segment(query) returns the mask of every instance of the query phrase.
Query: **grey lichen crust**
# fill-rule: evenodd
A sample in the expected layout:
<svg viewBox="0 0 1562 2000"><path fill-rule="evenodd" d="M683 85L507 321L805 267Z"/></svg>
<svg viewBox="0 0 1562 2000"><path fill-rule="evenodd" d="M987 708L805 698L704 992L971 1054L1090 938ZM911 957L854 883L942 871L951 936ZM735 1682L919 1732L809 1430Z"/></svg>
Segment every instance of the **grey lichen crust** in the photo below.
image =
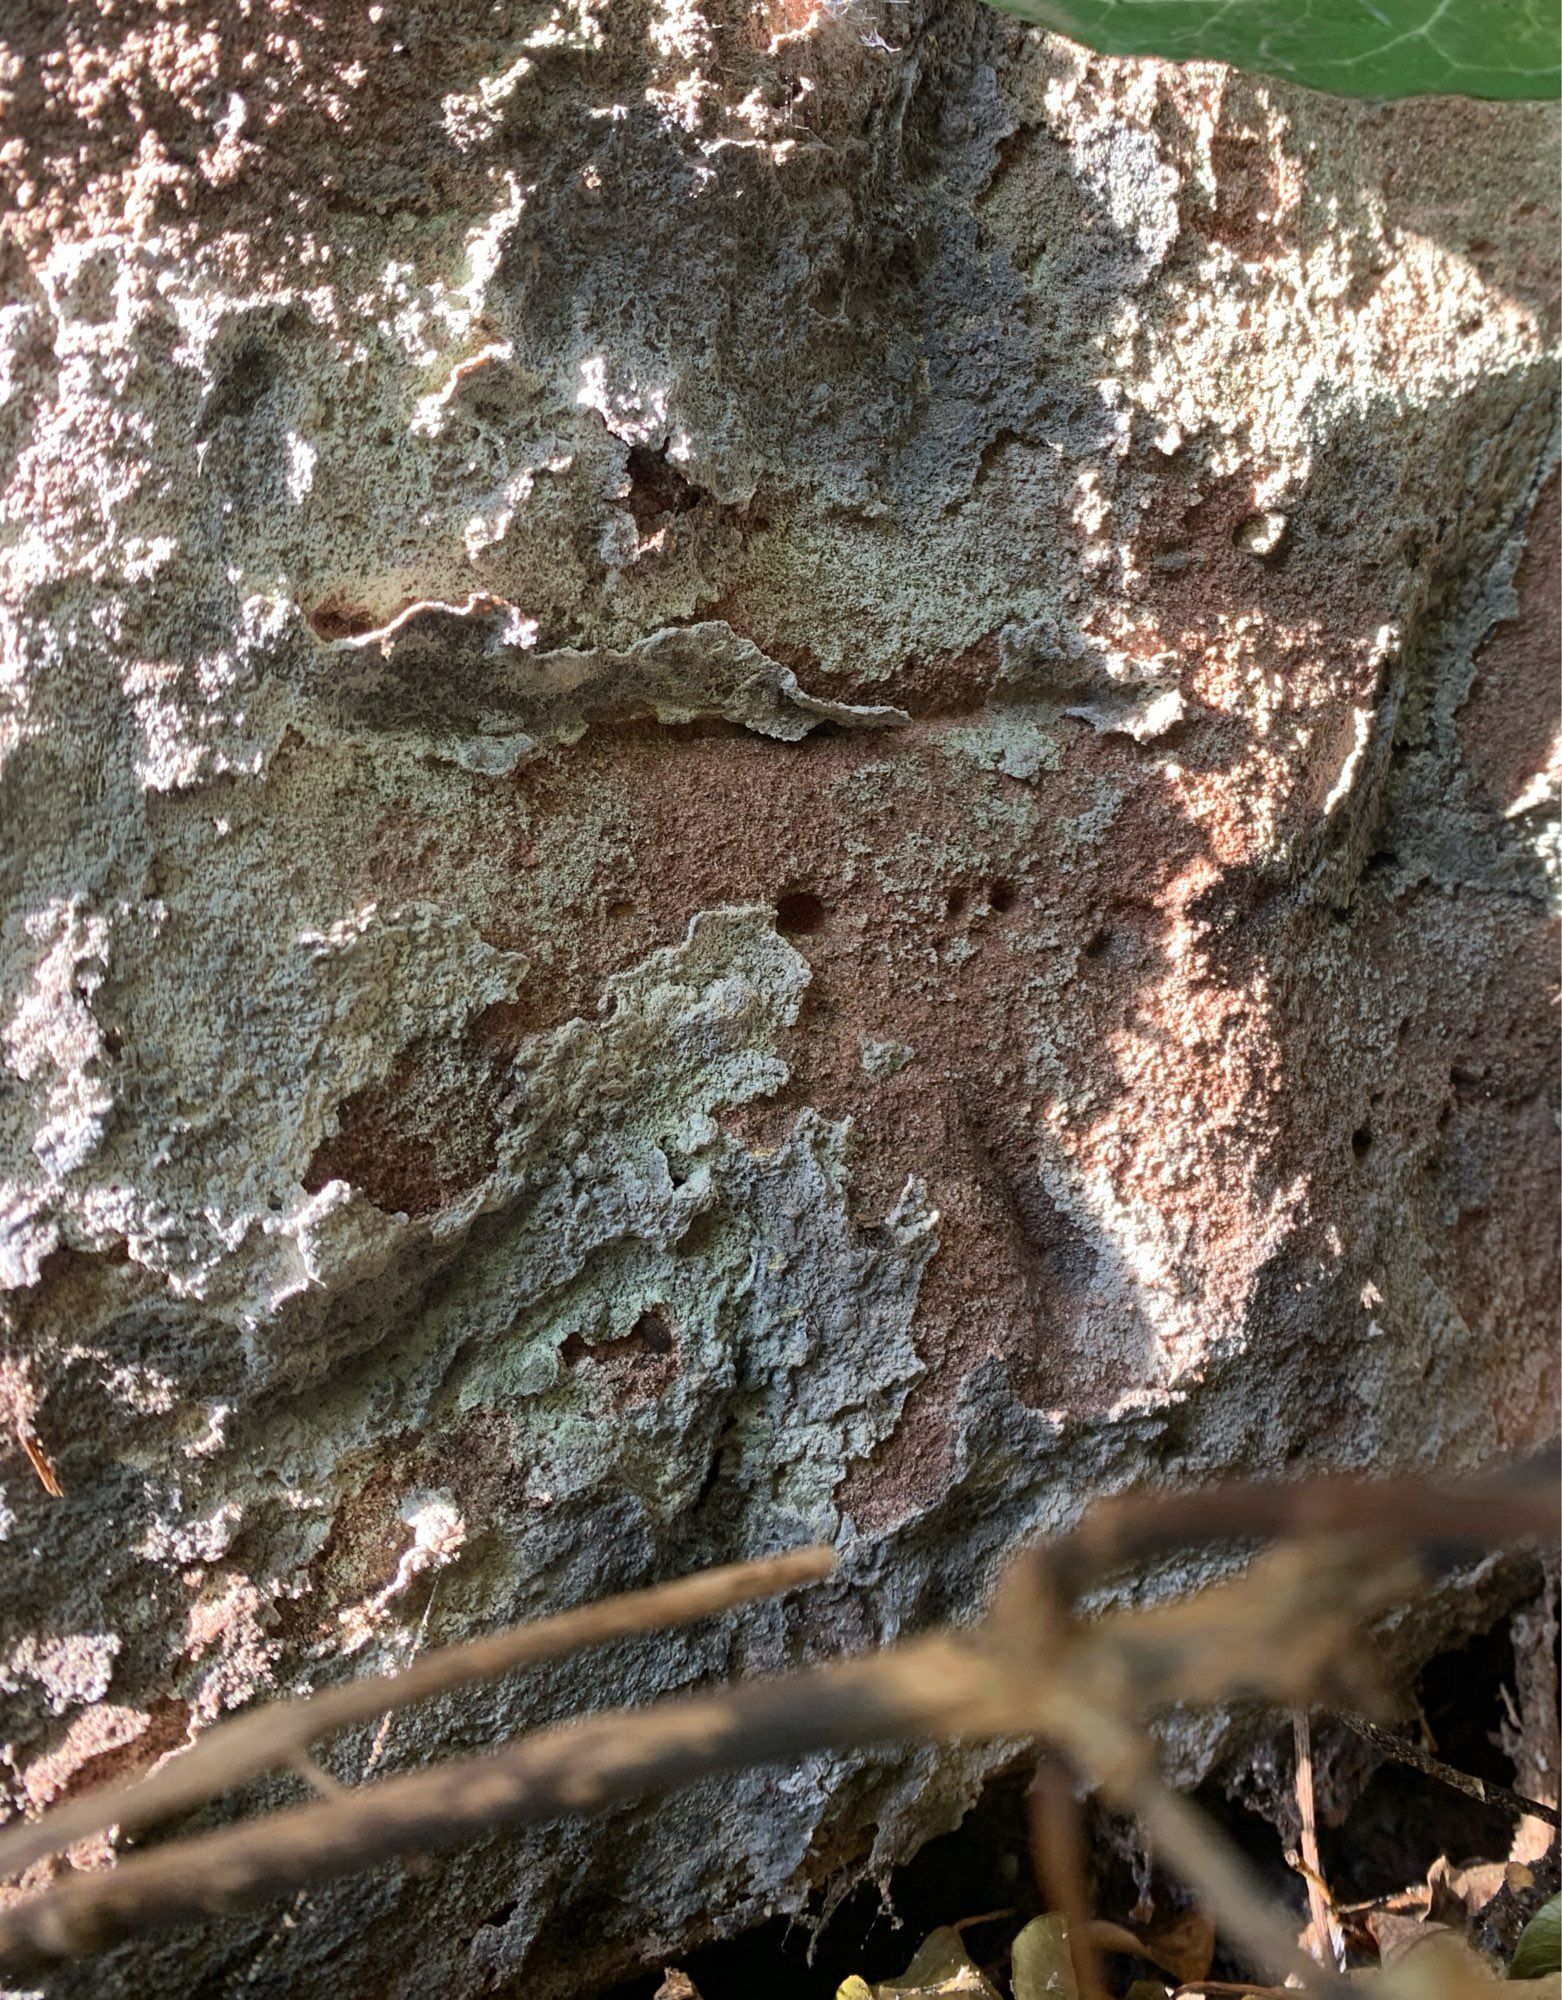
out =
<svg viewBox="0 0 1562 2000"><path fill-rule="evenodd" d="M384 628L335 641L331 696L346 717L374 729L404 728L412 741L478 772L501 776L541 745L579 741L591 721L648 715L665 724L717 718L781 740L796 741L824 721L847 727L885 726L910 720L895 706L834 702L805 693L794 674L720 622L668 627L625 648L535 650L535 621L523 620L514 608L470 600L463 606L413 604Z"/></svg>
<svg viewBox="0 0 1562 2000"><path fill-rule="evenodd" d="M1133 1481L1298 1465L1472 1463L1544 1433L1555 1412L1554 1071L1544 907L1556 852L1547 480L1555 467L1555 114L1509 106L1352 107L1207 69L1104 61L961 0L612 0L344 8L82 9L64 0L0 23L0 1443L0 1743L13 1811L168 1755L223 1712L658 1576L823 1537L841 1551L839 1580L805 1598L442 1703L327 1751L344 1780L487 1743L546 1717L856 1648L974 1609L1015 1545ZM828 1759L316 1894L303 1905L124 1950L51 1982L57 1995L570 1994L894 1862L963 1809L1002 1750ZM1168 1737L1177 1776L1202 1778L1232 1742L1224 1719Z"/></svg>

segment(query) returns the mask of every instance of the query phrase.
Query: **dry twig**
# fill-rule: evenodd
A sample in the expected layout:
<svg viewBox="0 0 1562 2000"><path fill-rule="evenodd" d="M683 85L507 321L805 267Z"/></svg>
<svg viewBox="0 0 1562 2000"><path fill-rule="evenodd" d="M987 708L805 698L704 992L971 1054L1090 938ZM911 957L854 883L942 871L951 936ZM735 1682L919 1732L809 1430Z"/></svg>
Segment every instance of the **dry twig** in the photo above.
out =
<svg viewBox="0 0 1562 2000"><path fill-rule="evenodd" d="M1072 1775L1057 1757L1042 1756L1027 1798L1029 1829L1033 1865L1045 1906L1062 1914L1079 2000L1107 2000L1100 1955L1092 1930L1080 1811Z"/></svg>
<svg viewBox="0 0 1562 2000"><path fill-rule="evenodd" d="M1530 1798L1504 1785L1459 1770L1421 1748L1397 1736L1366 1717L1337 1710L1338 1720L1384 1755L1486 1805L1503 1808L1519 1818L1536 1817L1555 1829L1562 1825L1557 1807Z"/></svg>
<svg viewBox="0 0 1562 2000"><path fill-rule="evenodd" d="M1417 1548L1479 1548L1554 1529L1554 1483L1545 1467L1448 1490L1402 1482L1233 1487L1112 1507L1102 1521L1016 1561L988 1617L968 1632L938 1634L865 1658L549 1728L481 1757L459 1759L126 1858L113 1869L78 1875L0 1912L0 1968L20 1973L155 1927L263 1901L392 1859L449 1848L498 1828L590 1811L735 1769L884 1740L1035 1736L1056 1745L1112 1802L1137 1817L1159 1852L1266 1979L1305 1978L1311 1993L1345 1993L1340 1981L1305 1957L1237 1853L1155 1775L1143 1722L1175 1703L1370 1706L1375 1692L1362 1630L1426 1579ZM430 1659L368 1693L346 1688L249 1718L243 1758L213 1759L201 1786L179 1788L187 1804L348 1721L472 1677L473 1655L493 1660L482 1672L662 1622L645 1593L545 1624ZM1188 1542L1253 1538L1295 1532L1240 1576L1185 1601L1079 1619L1075 1596L1119 1562ZM91 1821L144 1824L153 1815L136 1796L157 1779L108 1796ZM65 1808L30 1830L45 1852L57 1845ZM724 1604L755 1594L726 1573ZM660 1595L691 1594L714 1579L693 1579Z"/></svg>
<svg viewBox="0 0 1562 2000"><path fill-rule="evenodd" d="M832 1550L816 1547L744 1564L725 1566L585 1606L428 1655L398 1672L370 1676L302 1698L273 1703L209 1728L194 1745L148 1775L105 1787L62 1803L36 1821L0 1831L0 1878L20 1873L36 1860L113 1825L131 1833L282 1766L303 1770L319 1790L335 1785L308 1756L310 1746L329 1734L443 1692L594 1646L697 1620L823 1578L835 1564Z"/></svg>
<svg viewBox="0 0 1562 2000"><path fill-rule="evenodd" d="M1342 1971L1343 1961L1330 1897L1323 1875L1317 1832L1310 1717L1304 1707L1293 1710L1293 1731L1295 1754L1295 1785L1299 1829L1300 1859L1306 1883L1310 1918L1309 1931L1313 1949L1320 1961Z"/></svg>

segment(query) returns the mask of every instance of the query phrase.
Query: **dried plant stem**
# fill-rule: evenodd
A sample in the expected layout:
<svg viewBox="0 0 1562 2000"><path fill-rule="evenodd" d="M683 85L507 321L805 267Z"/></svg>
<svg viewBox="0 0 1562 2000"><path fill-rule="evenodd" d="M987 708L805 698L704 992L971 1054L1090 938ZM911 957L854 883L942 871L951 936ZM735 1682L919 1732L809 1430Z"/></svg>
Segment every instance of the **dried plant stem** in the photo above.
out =
<svg viewBox="0 0 1562 2000"><path fill-rule="evenodd" d="M1310 1933L1318 1960L1336 1971L1343 1969L1336 1941L1336 1928L1329 1896L1325 1887L1317 1835L1315 1791L1310 1719L1304 1707L1293 1710L1293 1732L1295 1756L1295 1783L1301 1859L1304 1865L1310 1916Z"/></svg>
<svg viewBox="0 0 1562 2000"><path fill-rule="evenodd" d="M1299 1980L1308 1992L1348 2000L1351 1988L1297 1947L1291 1929L1235 1847L1197 1809L1162 1782L1149 1761L1148 1746L1138 1733L1098 1710L1060 1716L1072 1754L1110 1802L1137 1820L1163 1864L1180 1876L1227 1936L1266 1978L1278 1984Z"/></svg>
<svg viewBox="0 0 1562 2000"><path fill-rule="evenodd" d="M911 1734L940 1733L953 1714L985 1716L980 1660L957 1642L940 1638L814 1672L661 1703L650 1709L598 1714L544 1730L481 1757L458 1759L124 1858L112 1869L70 1876L44 1895L0 1909L0 1963L10 1972L34 1971L53 1960L100 1948L140 1931L244 1907L405 1856L449 1849L499 1828L604 1808L665 1788L755 1764L794 1759L808 1752Z"/></svg>
<svg viewBox="0 0 1562 2000"><path fill-rule="evenodd" d="M1156 1778L1143 1719L1173 1703L1361 1704L1374 1694L1364 1629L1427 1574L1411 1555L1420 1545L1475 1547L1555 1530L1554 1480L1545 1466L1459 1489L1396 1484L1230 1488L1128 1508L1129 1533L1085 1530L1017 1561L986 1619L966 1634L937 1634L873 1656L553 1727L479 1757L451 1761L125 1858L115 1868L70 1876L45 1893L0 1910L0 1967L24 1973L139 1932L276 1898L390 1860L451 1848L497 1829L603 1808L740 1768L889 1740L1032 1737L1054 1745L1119 1808L1131 1814L1223 1931L1267 1979L1300 1978L1314 1994L1346 1995L1343 1981L1305 1956L1230 1844ZM212 1732L196 1750L133 1787L108 1790L54 1812L0 1845L0 1862L47 1851L104 1824L139 1825L297 1755L322 1734L489 1673L709 1613L826 1573L830 1555L818 1549L634 1594L427 1658L399 1674L276 1706ZM1168 1545L1168 1523L1178 1520L1193 1541L1305 1528L1231 1580L1177 1602L1077 1619L1070 1600L1088 1579L1086 1552L1102 1567Z"/></svg>
<svg viewBox="0 0 1562 2000"><path fill-rule="evenodd" d="M1083 1855L1081 1819L1073 1778L1058 1758L1042 1755L1027 1800L1030 1841L1034 1869L1045 1905L1062 1913L1079 2000L1107 2000L1099 1951L1091 1931L1091 1909Z"/></svg>
<svg viewBox="0 0 1562 2000"><path fill-rule="evenodd" d="M1525 1796L1500 1783L1460 1771L1364 1717L1345 1711L1335 1711L1338 1721L1390 1758L1486 1805L1504 1808L1520 1818L1533 1816L1555 1829L1562 1825L1557 1807Z"/></svg>
<svg viewBox="0 0 1562 2000"><path fill-rule="evenodd" d="M0 1878L20 1873L36 1860L110 1826L132 1832L280 1766L299 1768L311 1745L329 1734L443 1692L593 1646L700 1619L822 1578L830 1573L835 1557L829 1548L816 1547L744 1564L725 1566L595 1603L428 1655L399 1672L369 1677L298 1699L274 1703L212 1727L189 1749L148 1775L65 1801L37 1821L0 1831Z"/></svg>
<svg viewBox="0 0 1562 2000"><path fill-rule="evenodd" d="M1442 1484L1414 1478L1369 1479L1337 1477L1275 1482L1226 1481L1182 1492L1142 1491L1103 1500L1090 1510L1075 1530L1033 1551L1030 1560L1044 1565L1056 1588L1071 1597L1122 1565L1209 1543L1327 1536L1367 1528L1407 1546L1462 1551L1490 1548L1530 1535L1556 1538L1559 1453L1550 1451L1476 1478Z"/></svg>

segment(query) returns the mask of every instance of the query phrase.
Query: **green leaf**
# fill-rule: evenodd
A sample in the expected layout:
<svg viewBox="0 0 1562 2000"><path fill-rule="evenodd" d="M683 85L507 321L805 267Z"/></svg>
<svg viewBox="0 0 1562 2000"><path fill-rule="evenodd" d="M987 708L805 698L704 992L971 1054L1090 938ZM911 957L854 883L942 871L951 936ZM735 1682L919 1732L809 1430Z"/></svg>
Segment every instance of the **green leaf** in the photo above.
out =
<svg viewBox="0 0 1562 2000"><path fill-rule="evenodd" d="M1077 2000L1076 1984L1064 1918L1056 1913L1032 1919L1016 1937L1011 1948L1012 1978L1015 2000Z"/></svg>
<svg viewBox="0 0 1562 2000"><path fill-rule="evenodd" d="M1535 1979L1562 1970L1562 1894L1551 1898L1536 1911L1520 1935L1509 1971L1509 1980Z"/></svg>
<svg viewBox="0 0 1562 2000"><path fill-rule="evenodd" d="M1448 92L1501 100L1562 96L1562 10L1555 0L995 0L1004 9L1111 55L1153 55L1176 60L1215 60L1342 95L1389 98Z"/></svg>

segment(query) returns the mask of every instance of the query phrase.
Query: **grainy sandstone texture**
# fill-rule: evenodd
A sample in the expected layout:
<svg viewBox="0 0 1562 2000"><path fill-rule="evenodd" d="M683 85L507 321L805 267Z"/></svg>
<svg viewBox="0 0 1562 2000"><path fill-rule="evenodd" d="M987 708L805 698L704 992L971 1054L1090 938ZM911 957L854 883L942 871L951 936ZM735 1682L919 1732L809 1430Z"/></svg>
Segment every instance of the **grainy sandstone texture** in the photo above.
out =
<svg viewBox="0 0 1562 2000"><path fill-rule="evenodd" d="M0 1270L6 1329L0 1736L15 1810L154 1761L229 1708L704 1561L830 1538L843 1579L796 1604L495 1689L336 1747L344 1778L479 1744L545 1715L866 1644L975 1605L1002 1554L1106 1489L1225 1468L1479 1462L1555 1422L1555 1144L1546 895L1556 654L1554 114L1524 107L1342 105L1209 69L1097 60L963 0L567 0L545 5L35 0L0 17L0 872ZM321 1893L298 1907L121 1953L53 1984L58 1994L575 1995L665 1947L787 1907L845 1866L884 1868L971 1797L980 1757L817 1763ZM1215 1731L1179 1738L1184 1776L1217 1752Z"/></svg>

